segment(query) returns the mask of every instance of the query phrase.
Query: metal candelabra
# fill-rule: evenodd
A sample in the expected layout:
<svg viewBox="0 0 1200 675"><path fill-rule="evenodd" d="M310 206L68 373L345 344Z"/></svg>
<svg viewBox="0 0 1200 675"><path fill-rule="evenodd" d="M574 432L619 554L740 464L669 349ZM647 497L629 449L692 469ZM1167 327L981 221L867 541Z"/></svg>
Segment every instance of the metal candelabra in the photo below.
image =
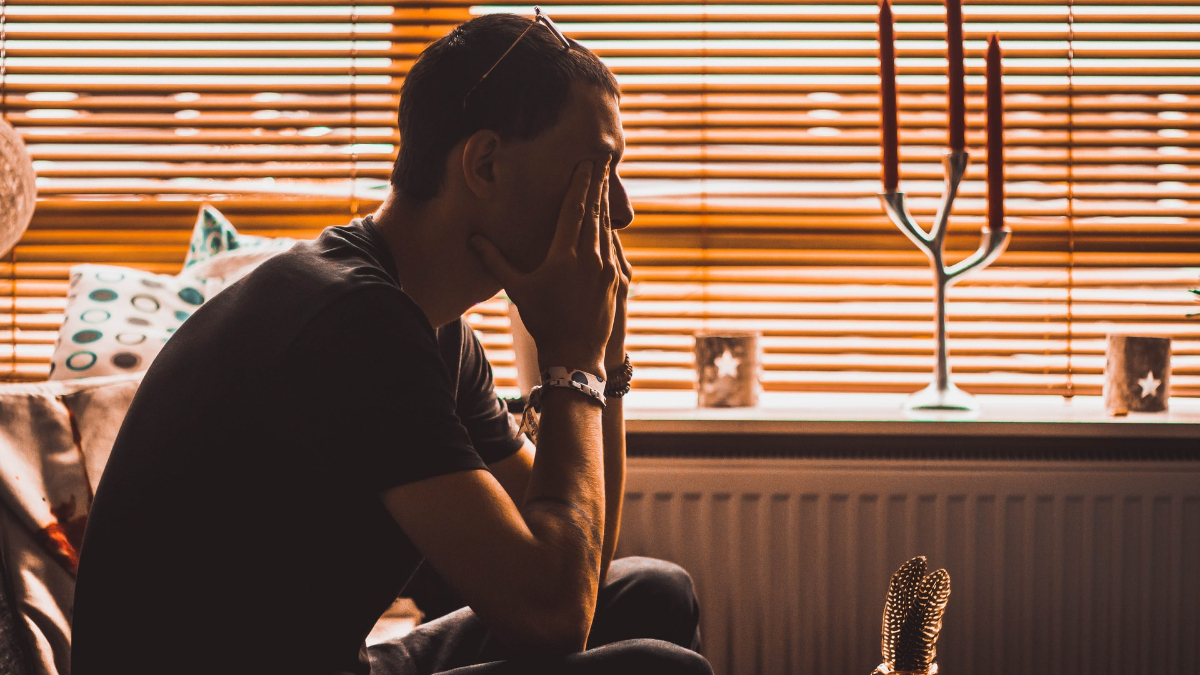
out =
<svg viewBox="0 0 1200 675"><path fill-rule="evenodd" d="M985 225L982 229L980 246L974 253L954 265L946 266L944 262L944 247L948 221L954 199L969 162L967 151L951 150L944 157L945 175L945 188L940 209L935 217L931 231L927 233L912 217L907 208L904 192L890 191L880 194L887 215L913 243L929 257L934 275L936 359L933 382L924 389L911 395L905 405L906 410L978 411L978 404L973 396L961 390L951 382L947 353L946 291L949 287L973 270L985 268L1003 253L1011 237L1011 229L1005 225L998 233Z"/></svg>

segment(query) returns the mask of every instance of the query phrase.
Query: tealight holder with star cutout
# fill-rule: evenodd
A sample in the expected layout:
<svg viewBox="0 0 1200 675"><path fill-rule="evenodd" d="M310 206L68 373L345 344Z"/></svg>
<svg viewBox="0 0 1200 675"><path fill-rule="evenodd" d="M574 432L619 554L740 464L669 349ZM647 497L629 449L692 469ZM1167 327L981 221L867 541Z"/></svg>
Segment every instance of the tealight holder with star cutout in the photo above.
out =
<svg viewBox="0 0 1200 675"><path fill-rule="evenodd" d="M1133 412L1162 412L1168 409L1170 368L1171 339L1166 337L1134 336L1110 334L1107 339L1107 354L1103 392L1105 407L1109 414L1121 415Z"/></svg>
<svg viewBox="0 0 1200 675"><path fill-rule="evenodd" d="M700 332L695 335L695 361L698 384L698 404L700 408L723 407L752 407L757 405L760 388L759 374L760 366L758 334L753 332Z"/></svg>

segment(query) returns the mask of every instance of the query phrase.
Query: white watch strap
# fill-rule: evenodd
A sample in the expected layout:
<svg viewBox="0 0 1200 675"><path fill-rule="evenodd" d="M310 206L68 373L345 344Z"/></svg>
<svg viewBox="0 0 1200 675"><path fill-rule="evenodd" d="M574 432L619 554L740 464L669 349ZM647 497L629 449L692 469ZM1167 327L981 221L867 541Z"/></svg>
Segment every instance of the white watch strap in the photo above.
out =
<svg viewBox="0 0 1200 675"><path fill-rule="evenodd" d="M527 397L520 427L536 445L541 400L541 396L546 388L563 388L577 391L598 401L603 408L607 404L604 392L605 386L603 378L585 371L574 370L563 367L550 367L543 372L542 384L532 387Z"/></svg>
<svg viewBox="0 0 1200 675"><path fill-rule="evenodd" d="M560 387L573 389L597 399L603 407L606 401L604 393L605 385L603 378L588 372L580 370L574 370L557 366L547 368L542 375L542 387Z"/></svg>

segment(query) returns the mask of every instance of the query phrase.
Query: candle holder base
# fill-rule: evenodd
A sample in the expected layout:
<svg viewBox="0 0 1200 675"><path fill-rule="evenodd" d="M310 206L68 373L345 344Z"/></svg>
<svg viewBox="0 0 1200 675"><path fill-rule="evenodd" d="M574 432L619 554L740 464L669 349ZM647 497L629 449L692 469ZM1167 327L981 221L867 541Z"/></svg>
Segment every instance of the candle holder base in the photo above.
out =
<svg viewBox="0 0 1200 675"><path fill-rule="evenodd" d="M960 390L950 382L950 369L948 361L946 296L948 288L970 272L987 267L1003 253L1011 237L1011 229L1001 223L999 228L982 227L980 245L974 253L952 265L945 264L945 242L949 218L959 185L966 172L970 156L963 150L953 150L944 157L945 185L940 207L928 232L913 219L906 206L905 193L891 190L880 195L885 212L892 221L929 259L932 267L934 288L934 332L935 358L933 383L911 396L904 409L908 411L960 411L977 412L979 407L973 396Z"/></svg>
<svg viewBox="0 0 1200 675"><path fill-rule="evenodd" d="M906 400L904 407L905 411L948 411L979 412L979 404L975 396L960 389L951 382L945 389L939 389L936 383L932 383L925 388L910 395Z"/></svg>

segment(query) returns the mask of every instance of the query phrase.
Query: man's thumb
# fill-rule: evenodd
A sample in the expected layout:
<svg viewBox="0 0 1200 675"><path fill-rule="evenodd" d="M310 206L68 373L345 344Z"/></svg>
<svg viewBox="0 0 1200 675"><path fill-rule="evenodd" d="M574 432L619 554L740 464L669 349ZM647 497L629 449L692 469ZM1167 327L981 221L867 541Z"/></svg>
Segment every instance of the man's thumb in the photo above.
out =
<svg viewBox="0 0 1200 675"><path fill-rule="evenodd" d="M516 280L521 275L507 260L495 245L482 235L474 235L469 239L468 243L480 259L487 271L492 274L503 287L508 288L510 283Z"/></svg>

